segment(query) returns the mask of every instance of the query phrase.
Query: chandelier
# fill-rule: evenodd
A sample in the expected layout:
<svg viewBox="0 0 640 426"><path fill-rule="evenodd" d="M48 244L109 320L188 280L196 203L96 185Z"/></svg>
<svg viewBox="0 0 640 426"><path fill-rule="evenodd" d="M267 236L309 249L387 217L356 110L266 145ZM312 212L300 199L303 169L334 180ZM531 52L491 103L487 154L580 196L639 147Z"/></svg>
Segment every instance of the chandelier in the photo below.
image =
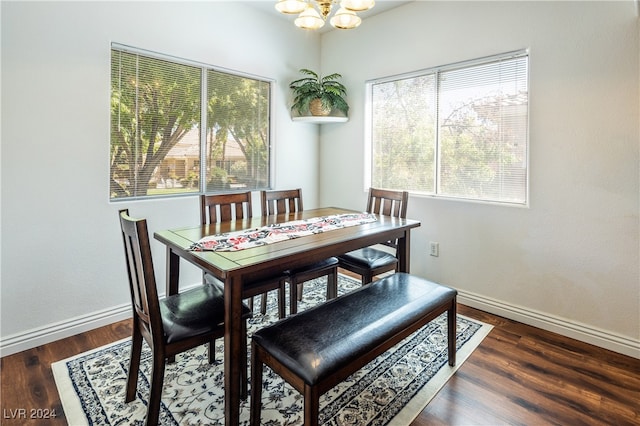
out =
<svg viewBox="0 0 640 426"><path fill-rule="evenodd" d="M276 10L284 14L299 14L293 23L300 28L314 30L321 28L332 11L334 4L339 3L340 6L330 19L330 22L333 27L340 29L352 29L358 27L361 22L361 18L355 12L361 12L373 8L376 0L280 0L275 5Z"/></svg>

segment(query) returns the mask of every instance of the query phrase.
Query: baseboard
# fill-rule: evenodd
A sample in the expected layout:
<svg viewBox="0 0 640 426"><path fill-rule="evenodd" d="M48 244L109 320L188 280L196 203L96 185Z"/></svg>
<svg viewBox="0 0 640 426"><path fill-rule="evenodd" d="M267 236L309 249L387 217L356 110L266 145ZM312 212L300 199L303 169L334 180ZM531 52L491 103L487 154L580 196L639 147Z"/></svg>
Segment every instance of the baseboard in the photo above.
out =
<svg viewBox="0 0 640 426"><path fill-rule="evenodd" d="M94 312L66 320L36 328L2 338L0 338L0 356L2 357L16 353L58 340L117 322L132 317L132 306L130 302L110 308ZM188 285L182 285L180 290L187 290L196 286L201 285L201 283L193 283ZM164 292L159 294L159 297L164 297Z"/></svg>
<svg viewBox="0 0 640 426"><path fill-rule="evenodd" d="M563 319L515 305L510 305L498 300L489 298L476 294L459 290L458 299L459 303L526 324L569 337L619 353L640 359L640 341ZM112 308L92 313L9 336L0 340L0 356L6 356L107 325L126 319L131 317L131 305L127 303Z"/></svg>
<svg viewBox="0 0 640 426"><path fill-rule="evenodd" d="M23 332L8 336L0 341L0 354L2 357L16 353L58 340L78 334L103 326L132 317L131 303L127 303L112 308L80 316Z"/></svg>
<svg viewBox="0 0 640 426"><path fill-rule="evenodd" d="M640 359L640 340L636 340L623 336L562 318L551 316L549 314L514 305L510 305L498 300L489 298L476 294L459 290L458 297L458 303L482 310L500 316L549 331L619 353Z"/></svg>

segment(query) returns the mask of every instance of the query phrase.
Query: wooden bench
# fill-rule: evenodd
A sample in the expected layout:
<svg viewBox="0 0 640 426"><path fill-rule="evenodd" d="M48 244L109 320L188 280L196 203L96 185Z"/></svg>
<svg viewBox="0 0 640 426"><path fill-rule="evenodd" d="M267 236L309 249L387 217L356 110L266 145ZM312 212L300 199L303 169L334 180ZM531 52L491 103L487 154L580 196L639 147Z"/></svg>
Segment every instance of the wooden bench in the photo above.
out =
<svg viewBox="0 0 640 426"><path fill-rule="evenodd" d="M319 397L378 356L443 313L448 312L448 363L455 366L456 340L456 290L406 273L397 273L308 310L279 321L254 333L252 338L251 371L251 425L260 425L263 364L268 366L304 396L304 425L318 425Z"/></svg>

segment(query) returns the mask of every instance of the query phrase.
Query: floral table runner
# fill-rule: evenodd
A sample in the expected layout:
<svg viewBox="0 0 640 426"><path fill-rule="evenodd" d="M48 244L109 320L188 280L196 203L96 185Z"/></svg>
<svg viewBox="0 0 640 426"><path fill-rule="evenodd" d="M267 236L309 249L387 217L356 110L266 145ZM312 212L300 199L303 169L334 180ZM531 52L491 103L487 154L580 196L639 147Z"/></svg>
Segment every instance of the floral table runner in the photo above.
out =
<svg viewBox="0 0 640 426"><path fill-rule="evenodd" d="M347 214L340 214L281 223L245 230L208 236L191 245L188 250L197 251L237 251L310 235L367 223L376 221L376 215L368 213L351 213Z"/></svg>

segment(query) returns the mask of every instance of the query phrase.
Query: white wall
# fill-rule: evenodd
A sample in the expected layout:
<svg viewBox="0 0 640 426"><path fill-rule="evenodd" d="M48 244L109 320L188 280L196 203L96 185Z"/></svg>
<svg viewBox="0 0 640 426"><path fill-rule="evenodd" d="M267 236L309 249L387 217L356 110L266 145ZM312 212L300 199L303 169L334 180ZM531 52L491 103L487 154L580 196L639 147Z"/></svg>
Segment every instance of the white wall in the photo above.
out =
<svg viewBox="0 0 640 426"><path fill-rule="evenodd" d="M319 68L319 36L311 33L301 37L299 31L287 21L234 2L45 2L1 2L2 72L2 187L1 330L3 355L130 315L130 302L117 216L118 209L127 207L134 216L147 217L150 231L198 223L198 197L146 201L110 203L108 196L110 42L116 42L257 75L276 80L274 121L276 146L275 185L280 188L302 186L309 209L318 205L318 126L292 124L288 111L289 81L298 76L299 67ZM153 251L159 285L164 290L164 249L154 240ZM200 274L186 264L183 268L186 283L198 282Z"/></svg>
<svg viewBox="0 0 640 426"><path fill-rule="evenodd" d="M362 154L364 148L363 125L364 80L372 79L529 47L530 51L530 208L518 208L411 196L407 216L421 220L422 225L412 236L412 273L458 288L464 303L640 358L639 187L639 25L635 2L427 2L417 1L364 21L355 32L331 32L322 36L322 72L341 72L349 89L350 122L321 129L321 204L365 208L364 173ZM440 242L440 257L428 256L428 241Z"/></svg>

